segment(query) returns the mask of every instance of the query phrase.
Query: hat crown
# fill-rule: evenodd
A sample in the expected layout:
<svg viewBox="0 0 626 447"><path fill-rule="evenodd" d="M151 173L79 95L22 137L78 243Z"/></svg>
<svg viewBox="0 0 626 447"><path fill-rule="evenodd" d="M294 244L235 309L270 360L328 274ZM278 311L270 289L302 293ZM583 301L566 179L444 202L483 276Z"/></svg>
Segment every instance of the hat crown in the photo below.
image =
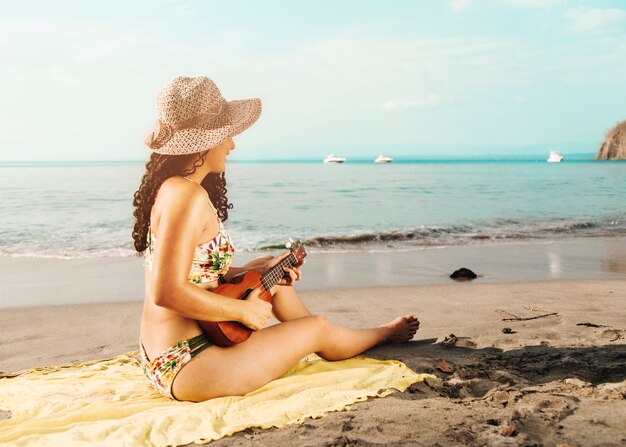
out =
<svg viewBox="0 0 626 447"><path fill-rule="evenodd" d="M184 77L180 76L175 78L160 91L157 97L157 106L159 119L163 122L173 126L192 120L196 118L220 113L225 101L215 83L207 77Z"/></svg>

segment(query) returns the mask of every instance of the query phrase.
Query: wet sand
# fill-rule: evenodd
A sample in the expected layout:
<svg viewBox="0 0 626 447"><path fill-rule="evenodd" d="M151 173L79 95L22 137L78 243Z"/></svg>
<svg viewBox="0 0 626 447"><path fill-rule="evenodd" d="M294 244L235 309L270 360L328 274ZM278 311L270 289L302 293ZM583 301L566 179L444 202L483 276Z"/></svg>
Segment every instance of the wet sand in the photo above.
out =
<svg viewBox="0 0 626 447"><path fill-rule="evenodd" d="M506 244L490 244L398 251L319 253L313 250L307 258L303 279L298 285L299 290L305 290L445 284L452 282L448 276L456 269L467 266L481 276L476 282L480 284L573 279L626 279L626 238L583 238L550 242L529 241ZM91 303L125 302L143 299L143 260L136 257L71 259L67 260L0 256L0 308ZM241 265L258 255L254 253L236 253L234 265Z"/></svg>

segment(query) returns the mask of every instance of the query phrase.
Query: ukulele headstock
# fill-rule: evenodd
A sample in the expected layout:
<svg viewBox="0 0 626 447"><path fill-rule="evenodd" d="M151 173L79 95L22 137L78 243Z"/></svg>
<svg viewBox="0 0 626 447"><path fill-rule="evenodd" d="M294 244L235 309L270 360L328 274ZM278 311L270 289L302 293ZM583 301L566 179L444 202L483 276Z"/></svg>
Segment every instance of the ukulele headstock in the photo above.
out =
<svg viewBox="0 0 626 447"><path fill-rule="evenodd" d="M290 248L291 254L295 257L297 261L304 259L307 255L306 251L300 240L296 240L298 241L293 242L289 248Z"/></svg>

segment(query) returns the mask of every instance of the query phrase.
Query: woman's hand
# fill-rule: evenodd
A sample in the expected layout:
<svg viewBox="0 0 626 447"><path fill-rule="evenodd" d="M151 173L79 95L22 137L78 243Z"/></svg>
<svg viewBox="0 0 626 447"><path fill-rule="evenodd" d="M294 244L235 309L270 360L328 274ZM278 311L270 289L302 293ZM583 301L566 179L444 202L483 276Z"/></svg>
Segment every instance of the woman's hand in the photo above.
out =
<svg viewBox="0 0 626 447"><path fill-rule="evenodd" d="M284 276L275 284L280 285L292 286L295 282L301 279L302 275L300 269L304 263L304 259L302 259L292 268L284 267ZM261 270L260 269L261 273L265 273L284 259L291 254L290 252L286 252L281 255L273 258L267 261Z"/></svg>
<svg viewBox="0 0 626 447"><path fill-rule="evenodd" d="M259 293L259 289L253 289L244 302L248 304L246 307L245 313L240 321L246 326L255 331L264 328L269 320L272 316L272 305L268 302L262 300L258 297Z"/></svg>

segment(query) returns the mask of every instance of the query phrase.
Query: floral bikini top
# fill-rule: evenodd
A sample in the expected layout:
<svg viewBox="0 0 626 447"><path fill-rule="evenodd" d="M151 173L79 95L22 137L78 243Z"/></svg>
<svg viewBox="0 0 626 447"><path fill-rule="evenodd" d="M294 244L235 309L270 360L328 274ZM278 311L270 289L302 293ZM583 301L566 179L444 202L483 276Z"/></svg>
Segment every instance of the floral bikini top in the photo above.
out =
<svg viewBox="0 0 626 447"><path fill-rule="evenodd" d="M219 233L212 239L196 246L194 252L191 269L188 275L188 280L193 283L200 284L214 281L227 272L230 266L235 250L221 220L218 217L219 227ZM156 241L155 235L149 227L147 237L148 245L144 254L144 265L151 271Z"/></svg>

